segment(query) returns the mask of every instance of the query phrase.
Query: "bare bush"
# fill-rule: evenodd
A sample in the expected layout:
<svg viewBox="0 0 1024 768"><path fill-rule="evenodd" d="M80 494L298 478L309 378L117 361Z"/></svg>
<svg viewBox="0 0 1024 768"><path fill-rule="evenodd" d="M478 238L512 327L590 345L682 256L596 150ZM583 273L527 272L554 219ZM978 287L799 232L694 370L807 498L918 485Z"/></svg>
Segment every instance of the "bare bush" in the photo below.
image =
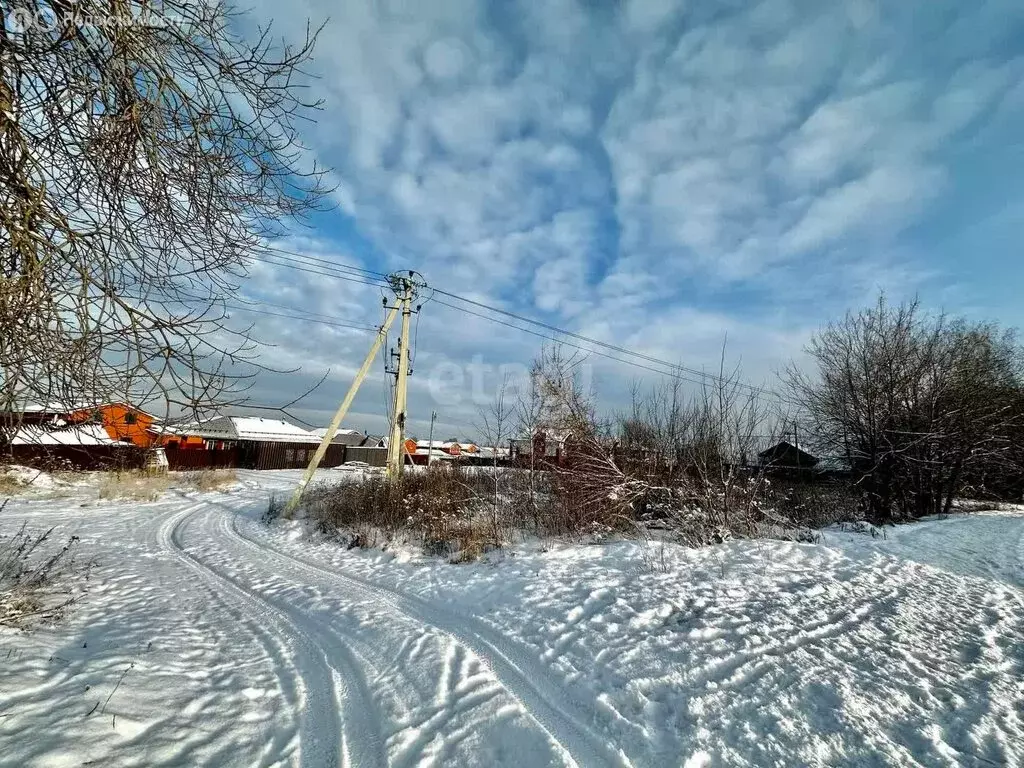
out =
<svg viewBox="0 0 1024 768"><path fill-rule="evenodd" d="M764 501L779 515L793 525L808 528L818 528L861 520L865 516L861 496L847 480L831 480L804 482L788 482L784 481L769 483Z"/></svg>
<svg viewBox="0 0 1024 768"><path fill-rule="evenodd" d="M100 499L109 500L123 499L127 500L156 501L170 488L170 479L166 473L153 473L140 470L138 471L114 472L104 473L98 489L98 495Z"/></svg>
<svg viewBox="0 0 1024 768"><path fill-rule="evenodd" d="M302 499L306 515L322 533L339 537L350 546L373 546L391 537L402 535L419 541L427 552L461 560L476 557L488 546L496 545L491 536L489 510L477 503L480 498L488 498L494 484L487 472L467 472L457 465L445 463L433 465L422 472L406 472L397 480L373 474L359 481L312 488Z"/></svg>
<svg viewBox="0 0 1024 768"><path fill-rule="evenodd" d="M219 491L234 485L239 481L235 469L205 469L184 473L182 481L185 486L202 491Z"/></svg>
<svg viewBox="0 0 1024 768"><path fill-rule="evenodd" d="M0 626L25 629L34 624L57 619L74 600L74 589L86 578L75 566L74 556L79 537L72 536L62 544L53 541L53 528L41 533L32 533L24 525L13 533L0 532Z"/></svg>
<svg viewBox="0 0 1024 768"><path fill-rule="evenodd" d="M741 382L739 369L726 370L724 346L718 375L709 375L698 389L686 395L680 377L672 377L643 396L636 388L631 411L619 418L614 428L596 417L593 398L579 388L572 373L573 360L549 354L537 369L547 403L546 420L566 433L566 458L555 467L555 525L549 525L556 533L593 534L629 531L637 522L667 530L680 541L692 545L723 541L734 536L753 536L795 525L775 509L767 496L767 467L753 462L772 424L781 420L759 390Z"/></svg>
<svg viewBox="0 0 1024 768"><path fill-rule="evenodd" d="M31 486L15 475L7 473L0 467L0 496L11 496L23 492Z"/></svg>

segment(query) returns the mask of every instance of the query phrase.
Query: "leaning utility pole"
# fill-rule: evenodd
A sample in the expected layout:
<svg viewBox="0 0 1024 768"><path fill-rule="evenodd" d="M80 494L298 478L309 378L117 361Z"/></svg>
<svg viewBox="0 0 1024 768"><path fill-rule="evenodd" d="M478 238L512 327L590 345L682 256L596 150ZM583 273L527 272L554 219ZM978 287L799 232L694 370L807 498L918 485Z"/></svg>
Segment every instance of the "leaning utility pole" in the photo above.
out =
<svg viewBox="0 0 1024 768"><path fill-rule="evenodd" d="M406 380L409 373L409 331L412 302L426 284L418 273L410 270L404 275L395 274L387 278L399 301L389 308L386 298L383 305L390 311L378 332L364 361L339 408L329 425L321 442L285 510L285 517L290 518L301 499L303 493L323 458L371 365L398 313L402 311L402 336L399 343L398 383L396 388L395 419L391 427L391 436L388 449L388 475L395 478L401 471L406 403ZM393 451L397 451L397 460L392 461Z"/></svg>
<svg viewBox="0 0 1024 768"><path fill-rule="evenodd" d="M407 387L409 371L410 334L410 321L412 313L412 302L416 288L412 279L414 273L410 272L408 277L392 277L392 286L396 293L402 314L401 335L399 339L398 362L396 373L396 382L392 425L388 444L387 465L387 474L390 479L398 478L401 474L404 461L405 448L404 443L404 429L406 421L407 395Z"/></svg>
<svg viewBox="0 0 1024 768"><path fill-rule="evenodd" d="M384 323L380 328L363 363L340 406L331 421L319 446L311 460L296 490L285 509L285 518L290 519L301 498L304 491L323 458L356 394L387 334L400 308L396 305L389 313Z"/></svg>

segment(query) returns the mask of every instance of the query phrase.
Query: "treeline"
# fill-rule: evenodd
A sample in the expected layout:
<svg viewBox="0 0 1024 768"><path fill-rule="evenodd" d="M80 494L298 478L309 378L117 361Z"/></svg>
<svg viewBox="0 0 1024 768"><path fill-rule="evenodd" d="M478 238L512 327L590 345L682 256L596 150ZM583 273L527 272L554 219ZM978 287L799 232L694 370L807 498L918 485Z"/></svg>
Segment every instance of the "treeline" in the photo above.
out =
<svg viewBox="0 0 1024 768"><path fill-rule="evenodd" d="M721 368L694 391L673 378L646 391L635 386L630 409L601 421L593 395L579 390L570 371L574 362L552 351L542 355L532 385L543 405L536 427L571 436L565 464L557 469L556 489L589 520L648 522L661 519L692 543L858 519L885 523L950 512L957 497L1020 502L1024 493L1024 355L1014 332L989 323L925 312L916 300L892 306L883 296L871 307L831 322L809 340L804 363L791 365L771 392L743 383L740 370ZM799 423L800 447L823 459L818 472L796 471L758 455L782 439L797 442L787 428Z"/></svg>
<svg viewBox="0 0 1024 768"><path fill-rule="evenodd" d="M958 496L1019 502L1024 488L1024 357L1013 333L990 324L924 312L916 302L892 306L882 298L873 306L828 324L808 342L806 361L791 366L771 391L745 383L739 368L727 369L724 363L697 388L675 376L648 388L635 385L630 405L617 413L604 411L579 374L585 356L556 347L543 348L525 382L507 383L493 403L481 411L479 429L486 443L500 446L516 438L521 451L514 465L465 470L444 463L392 483L380 478L323 489L307 498L307 511L322 527L368 543L402 533L418 536L429 550L463 559L527 533L546 536L648 535L652 530L693 547L737 537L816 538L816 529L829 524L866 520L880 525L949 511ZM800 447L822 459L817 467L794 466L768 449L785 439L796 443L789 430L798 423Z"/></svg>

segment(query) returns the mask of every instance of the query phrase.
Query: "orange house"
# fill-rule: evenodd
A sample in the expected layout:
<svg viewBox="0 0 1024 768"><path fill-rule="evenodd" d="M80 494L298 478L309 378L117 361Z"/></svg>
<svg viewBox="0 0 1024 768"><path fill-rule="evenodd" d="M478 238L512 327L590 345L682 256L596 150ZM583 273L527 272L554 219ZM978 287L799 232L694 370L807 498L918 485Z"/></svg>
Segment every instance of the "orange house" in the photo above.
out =
<svg viewBox="0 0 1024 768"><path fill-rule="evenodd" d="M121 442L129 442L139 447L148 448L161 440L152 429L155 420L154 416L136 407L122 403L108 403L75 410L68 414L68 420L73 423L93 422L102 424L111 439Z"/></svg>

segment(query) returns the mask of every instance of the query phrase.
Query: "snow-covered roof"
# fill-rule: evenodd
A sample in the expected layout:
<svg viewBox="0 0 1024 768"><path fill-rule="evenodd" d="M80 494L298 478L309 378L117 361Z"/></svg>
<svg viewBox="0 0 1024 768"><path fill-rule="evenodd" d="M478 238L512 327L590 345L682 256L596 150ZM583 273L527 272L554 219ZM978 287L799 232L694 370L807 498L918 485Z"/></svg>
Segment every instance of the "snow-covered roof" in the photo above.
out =
<svg viewBox="0 0 1024 768"><path fill-rule="evenodd" d="M336 435L356 435L363 436L362 432L358 430L340 428L336 431ZM326 435L327 427L322 427L311 430L312 433L322 438L322 437Z"/></svg>
<svg viewBox="0 0 1024 768"><path fill-rule="evenodd" d="M361 446L366 438L363 432L358 430L346 429L338 429L332 439L332 443L353 446ZM328 429L324 427L311 430L311 434L315 435L322 440Z"/></svg>
<svg viewBox="0 0 1024 768"><path fill-rule="evenodd" d="M219 416L189 424L177 425L173 430L179 435L193 435L207 439L220 440L270 442L284 442L318 444L322 438L314 433L286 421L261 417Z"/></svg>
<svg viewBox="0 0 1024 768"><path fill-rule="evenodd" d="M259 417L230 417L238 436L240 440L288 442L302 442L319 443L321 438L305 429L286 421Z"/></svg>
<svg viewBox="0 0 1024 768"><path fill-rule="evenodd" d="M109 445L118 442L111 438L104 427L99 424L83 424L59 429L46 429L34 426L27 426L20 429L15 433L12 441L13 445Z"/></svg>
<svg viewBox="0 0 1024 768"><path fill-rule="evenodd" d="M447 449L456 444L458 444L450 441L443 441L435 440L431 442L427 440L418 440L416 443L417 448L421 448L425 449L429 447L437 449ZM459 444L461 448L463 444Z"/></svg>
<svg viewBox="0 0 1024 768"><path fill-rule="evenodd" d="M51 401L46 403L26 402L12 407L12 412L30 414L66 414L89 410L93 410L115 405L124 407L139 413L151 415L144 409L122 400L118 401L106 400L88 401L63 402Z"/></svg>

